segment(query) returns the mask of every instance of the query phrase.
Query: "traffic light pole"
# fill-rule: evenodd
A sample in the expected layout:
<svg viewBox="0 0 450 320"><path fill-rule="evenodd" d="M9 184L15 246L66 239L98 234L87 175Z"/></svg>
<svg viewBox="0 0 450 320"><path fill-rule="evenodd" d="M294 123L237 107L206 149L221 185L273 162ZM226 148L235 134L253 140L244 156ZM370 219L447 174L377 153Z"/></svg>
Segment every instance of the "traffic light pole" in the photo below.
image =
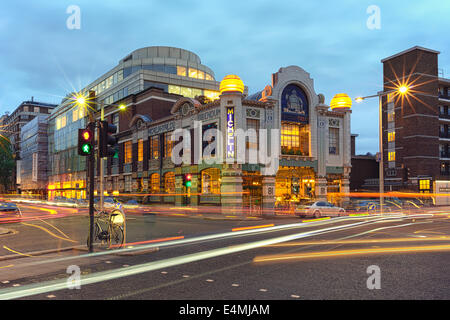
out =
<svg viewBox="0 0 450 320"><path fill-rule="evenodd" d="M88 156L89 188L89 216L90 220L89 239L89 252L93 252L94 227L94 177L95 165L94 167L95 161L95 153L93 152ZM88 126L93 133L95 129L95 122L90 122Z"/></svg>
<svg viewBox="0 0 450 320"><path fill-rule="evenodd" d="M100 155L100 143L98 143L98 158L100 163L99 182L100 202L100 210L102 211L104 207L104 160ZM104 105L102 101L101 104L101 121L105 120L104 119ZM100 136L100 128L97 137L98 135L98 141L100 142L101 137Z"/></svg>

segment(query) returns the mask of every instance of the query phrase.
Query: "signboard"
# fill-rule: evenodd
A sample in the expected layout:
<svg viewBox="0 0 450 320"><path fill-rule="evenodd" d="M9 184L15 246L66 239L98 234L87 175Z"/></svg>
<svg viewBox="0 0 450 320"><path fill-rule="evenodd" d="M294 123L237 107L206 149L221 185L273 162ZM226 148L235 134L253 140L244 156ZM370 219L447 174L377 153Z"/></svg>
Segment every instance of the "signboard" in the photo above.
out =
<svg viewBox="0 0 450 320"><path fill-rule="evenodd" d="M226 157L229 158L234 158L235 156L235 136L234 138L235 126L234 107L228 107L226 108L227 114L227 120L226 151Z"/></svg>
<svg viewBox="0 0 450 320"><path fill-rule="evenodd" d="M309 104L305 93L298 85L290 84L285 87L282 93L281 100L281 120L286 121L309 124Z"/></svg>

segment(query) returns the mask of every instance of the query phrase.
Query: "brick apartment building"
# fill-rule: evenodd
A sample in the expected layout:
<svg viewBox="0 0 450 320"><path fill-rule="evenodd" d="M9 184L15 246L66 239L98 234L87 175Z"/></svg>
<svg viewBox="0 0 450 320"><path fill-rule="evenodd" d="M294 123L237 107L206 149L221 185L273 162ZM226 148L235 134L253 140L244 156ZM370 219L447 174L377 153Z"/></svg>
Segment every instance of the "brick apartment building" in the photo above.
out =
<svg viewBox="0 0 450 320"><path fill-rule="evenodd" d="M435 191L437 181L447 181L450 177L450 79L445 79L439 75L438 60L439 51L416 46L382 60L383 66L383 93L395 90L402 85L406 85L409 89L405 95L389 94L383 96L382 105L383 158L385 183L385 190L407 190L427 193Z"/></svg>

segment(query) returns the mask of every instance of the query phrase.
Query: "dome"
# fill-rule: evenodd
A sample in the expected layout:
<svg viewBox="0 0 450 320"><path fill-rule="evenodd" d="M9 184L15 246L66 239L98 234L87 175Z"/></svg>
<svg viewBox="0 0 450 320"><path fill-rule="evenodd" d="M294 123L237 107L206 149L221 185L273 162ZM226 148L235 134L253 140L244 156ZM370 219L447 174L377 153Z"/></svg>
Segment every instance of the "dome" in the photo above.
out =
<svg viewBox="0 0 450 320"><path fill-rule="evenodd" d="M344 93L338 93L340 94L336 94L331 101L330 106L332 110L348 110L351 108L352 102L351 98L346 94Z"/></svg>
<svg viewBox="0 0 450 320"><path fill-rule="evenodd" d="M221 94L225 92L238 92L243 93L244 91L244 85L241 79L236 75L228 75L223 78L223 79L220 84L220 85L219 89Z"/></svg>

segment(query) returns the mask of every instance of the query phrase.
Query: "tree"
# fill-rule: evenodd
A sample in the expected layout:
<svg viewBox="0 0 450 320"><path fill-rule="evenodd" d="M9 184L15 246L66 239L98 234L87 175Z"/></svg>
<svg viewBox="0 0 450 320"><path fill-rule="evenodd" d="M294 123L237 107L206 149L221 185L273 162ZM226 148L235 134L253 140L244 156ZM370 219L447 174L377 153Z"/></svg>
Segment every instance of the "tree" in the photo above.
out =
<svg viewBox="0 0 450 320"><path fill-rule="evenodd" d="M11 143L8 139L0 135L0 189L4 192L10 188L12 181L13 171L15 166Z"/></svg>

